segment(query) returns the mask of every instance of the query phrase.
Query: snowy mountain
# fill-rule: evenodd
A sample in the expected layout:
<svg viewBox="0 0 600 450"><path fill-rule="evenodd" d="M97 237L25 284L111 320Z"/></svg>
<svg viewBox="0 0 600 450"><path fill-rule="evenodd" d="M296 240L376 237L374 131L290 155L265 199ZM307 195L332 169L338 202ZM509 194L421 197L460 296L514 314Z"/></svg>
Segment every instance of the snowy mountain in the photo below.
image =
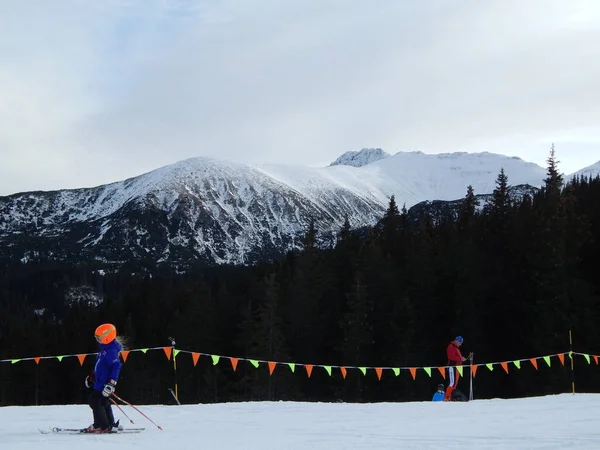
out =
<svg viewBox="0 0 600 450"><path fill-rule="evenodd" d="M92 188L43 192L27 192L0 198L0 258L26 261L40 257L73 260L97 260L107 263L123 264L130 261L143 261L186 266L194 262L242 264L273 256L299 246L299 239L312 219L324 240L340 229L347 216L352 227L375 224L385 210L392 194L398 203L410 207L425 200L452 200L462 198L469 183L479 195L492 192L498 172L504 168L512 185L540 186L545 175L545 169L517 158L487 153L472 154L462 153L431 155L415 152L383 157L384 153L363 151L340 160L350 162L371 161L360 166L339 164L318 168L272 165L256 166L207 158L194 158L179 162L127 180ZM384 159L373 159L377 154Z"/></svg>
<svg viewBox="0 0 600 450"><path fill-rule="evenodd" d="M594 178L600 176L600 161L599 161L594 164L586 167L572 174L567 178L570 179L574 177L582 177L586 178L590 177Z"/></svg>
<svg viewBox="0 0 600 450"><path fill-rule="evenodd" d="M346 165L356 167L361 167L371 163L372 162L386 158L390 155L379 148L365 148L360 151L350 151L343 154L333 162L329 166L340 165Z"/></svg>

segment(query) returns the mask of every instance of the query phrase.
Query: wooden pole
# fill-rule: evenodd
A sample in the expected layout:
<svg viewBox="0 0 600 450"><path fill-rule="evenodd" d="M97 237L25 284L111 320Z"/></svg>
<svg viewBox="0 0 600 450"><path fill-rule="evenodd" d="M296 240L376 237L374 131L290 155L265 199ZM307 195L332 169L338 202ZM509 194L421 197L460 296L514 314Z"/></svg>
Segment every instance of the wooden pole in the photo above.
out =
<svg viewBox="0 0 600 450"><path fill-rule="evenodd" d="M574 396L575 392L575 387L574 366L574 359L572 351L573 350L572 339L572 332L573 331L569 330L569 338L570 350L570 354L569 354L571 362L572 386L572 393Z"/></svg>

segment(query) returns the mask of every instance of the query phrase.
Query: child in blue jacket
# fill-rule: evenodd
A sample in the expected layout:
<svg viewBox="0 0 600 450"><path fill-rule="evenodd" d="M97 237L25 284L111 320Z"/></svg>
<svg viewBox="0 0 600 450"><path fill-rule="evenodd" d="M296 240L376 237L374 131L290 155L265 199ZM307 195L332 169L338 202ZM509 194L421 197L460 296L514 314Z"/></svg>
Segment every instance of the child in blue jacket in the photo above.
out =
<svg viewBox="0 0 600 450"><path fill-rule="evenodd" d="M102 324L95 331L95 337L99 344L99 348L93 373L86 377L85 382L85 386L92 389L89 400L89 405L93 412L94 423L81 431L88 433L105 433L109 432L114 428L118 428L118 423L115 423L110 400L116 386L122 365L119 358L119 352L123 349L117 338L116 327L111 324Z"/></svg>
<svg viewBox="0 0 600 450"><path fill-rule="evenodd" d="M432 401L436 402L437 401L444 401L445 395L445 387L443 384L439 384L437 388L437 392L433 395Z"/></svg>

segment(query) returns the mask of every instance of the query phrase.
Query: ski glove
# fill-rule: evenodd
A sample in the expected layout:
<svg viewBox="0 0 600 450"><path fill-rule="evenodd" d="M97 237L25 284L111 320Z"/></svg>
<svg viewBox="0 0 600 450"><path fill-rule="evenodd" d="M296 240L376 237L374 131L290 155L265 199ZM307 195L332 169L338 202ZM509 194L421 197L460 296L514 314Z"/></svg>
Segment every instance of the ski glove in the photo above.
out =
<svg viewBox="0 0 600 450"><path fill-rule="evenodd" d="M115 387L117 383L115 380L110 380L107 384L106 383L102 392L102 395L106 397L110 397L115 391Z"/></svg>
<svg viewBox="0 0 600 450"><path fill-rule="evenodd" d="M91 388L95 380L95 377L93 373L92 373L86 377L85 380L85 385L87 388Z"/></svg>

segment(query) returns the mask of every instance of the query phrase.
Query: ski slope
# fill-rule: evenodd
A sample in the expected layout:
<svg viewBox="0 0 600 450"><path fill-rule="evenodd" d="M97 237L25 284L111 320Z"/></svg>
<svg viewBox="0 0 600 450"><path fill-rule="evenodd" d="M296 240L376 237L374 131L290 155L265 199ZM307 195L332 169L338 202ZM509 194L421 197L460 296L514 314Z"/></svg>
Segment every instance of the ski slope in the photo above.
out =
<svg viewBox="0 0 600 450"><path fill-rule="evenodd" d="M139 408L164 429L159 430L128 406L125 411L135 422L135 426L145 426L147 430L140 434L106 435L41 435L38 428L87 426L91 421L91 410L84 405L26 407L0 407L0 449L15 450L65 449L70 450L93 449L194 450L200 449L223 450L303 450L310 449L345 450L349 449L406 450L418 449L453 450L476 449L480 450L557 449L600 450L600 395L591 394L563 395L511 400L478 400L468 403L435 403L431 402L354 404L332 403L258 402L175 406L146 406ZM116 408L115 414L126 427L128 422Z"/></svg>

